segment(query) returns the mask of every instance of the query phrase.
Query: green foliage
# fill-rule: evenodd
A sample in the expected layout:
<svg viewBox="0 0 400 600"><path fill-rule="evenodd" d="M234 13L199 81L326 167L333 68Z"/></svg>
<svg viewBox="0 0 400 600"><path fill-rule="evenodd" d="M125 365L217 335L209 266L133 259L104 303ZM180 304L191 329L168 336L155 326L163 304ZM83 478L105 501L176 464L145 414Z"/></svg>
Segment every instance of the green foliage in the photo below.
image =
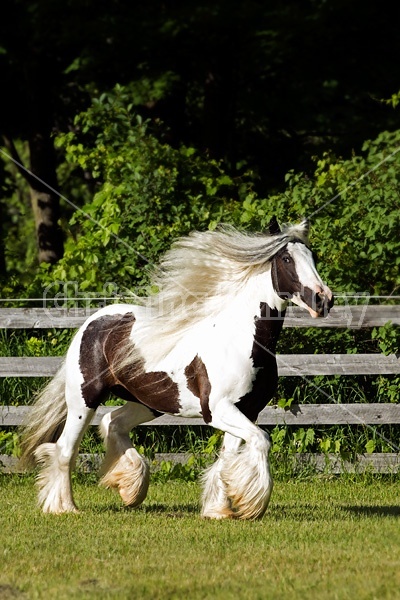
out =
<svg viewBox="0 0 400 600"><path fill-rule="evenodd" d="M12 161L2 154L0 156L1 165L0 170L4 172L1 185L0 196L0 235L1 241L0 248L4 254L1 258L4 262L5 271L8 275L2 282L2 295L25 295L25 289L32 277L32 273L37 267L37 253L35 227L28 186L25 180ZM27 144L17 140L15 145L21 159L27 161L29 155Z"/></svg>
<svg viewBox="0 0 400 600"><path fill-rule="evenodd" d="M381 133L375 140L364 143L362 155L345 160L326 153L317 161L313 178L301 173L289 172L286 177L287 189L282 193L265 199L249 198L243 204L242 222L251 225L265 226L272 212L277 215L278 220L293 222L302 217L310 217L312 228L311 235L312 245L319 258L318 268L323 277L328 281L331 288L342 293L361 292L372 295L391 295L400 285L399 267L400 263L400 209L398 172L400 165L400 131Z"/></svg>
<svg viewBox="0 0 400 600"><path fill-rule="evenodd" d="M0 329L0 356L60 356L64 355L69 345L74 334L74 330L69 329L29 330L16 330Z"/></svg>
<svg viewBox="0 0 400 600"><path fill-rule="evenodd" d="M334 289L342 293L355 291L370 294L391 294L399 287L400 241L398 234L400 223L398 171L400 139L400 132L383 133L375 140L364 143L363 156L354 156L349 160L338 159L327 152L317 161L313 178L291 171L286 178L287 187L284 192L262 199L253 191L251 177L247 176L234 180L224 169L223 164L199 154L195 149L182 146L174 148L166 142L163 129L155 130L135 114L130 89L117 85L112 93L102 94L87 111L76 118L76 130L58 137L57 143L71 164L90 172L97 182L93 200L73 215L70 224L72 234L67 242L64 259L52 269L47 268L40 276L41 283L70 280L77 281L81 290L99 290L110 281L118 288L144 287L148 281L149 266L153 265L176 237L195 229L213 228L221 219L257 230L264 229L273 213L282 222L292 222L316 213L312 223L312 244L320 258L320 272Z"/></svg>
<svg viewBox="0 0 400 600"><path fill-rule="evenodd" d="M76 119L77 133L70 132L58 138L57 145L65 151L67 160L92 174L96 181L96 192L92 201L74 214L70 222L72 234L66 244L64 259L51 270L47 268L40 277L43 283L68 280L77 281L81 290L99 290L111 281L119 290L145 286L148 281L148 270L173 239L194 229L202 229L218 221L232 210L233 203L231 199L234 183L220 162L202 157L192 148L185 147L173 148L163 140L163 131L152 132L149 125L134 113L130 90L117 85L112 93L104 94L94 101L92 107Z"/></svg>
<svg viewBox="0 0 400 600"><path fill-rule="evenodd" d="M382 100L383 103L393 107L394 109L399 105L400 101L400 91L397 92L392 94L390 98Z"/></svg>
<svg viewBox="0 0 400 600"><path fill-rule="evenodd" d="M398 354L400 351L400 328L393 326L391 322L387 322L384 326L372 329L372 339L377 340L379 349L382 353L386 355L393 354Z"/></svg>
<svg viewBox="0 0 400 600"><path fill-rule="evenodd" d="M376 340L380 351L386 355L400 353L400 327L395 327L389 322L382 327L372 329L372 339ZM400 376L379 376L374 383L376 390L377 397L385 397L388 402L398 403L400 394Z"/></svg>
<svg viewBox="0 0 400 600"><path fill-rule="evenodd" d="M0 430L0 454L6 454L14 456L19 456L19 438L18 434L14 431L5 431Z"/></svg>
<svg viewBox="0 0 400 600"><path fill-rule="evenodd" d="M178 480L190 482L194 482L197 481L199 473L203 465L201 460L193 454L187 460L185 463L175 463L169 460L162 461L161 463L152 475L152 481L157 482L164 482L172 480Z"/></svg>
<svg viewBox="0 0 400 600"><path fill-rule="evenodd" d="M14 356L18 357L29 356L61 356L65 354L74 332L73 330L6 330L0 330L0 356ZM41 377L27 378L29 377L8 377L4 378L0 378L0 404L11 405L23 405L31 403L36 393L41 389L48 379Z"/></svg>
<svg viewBox="0 0 400 600"><path fill-rule="evenodd" d="M251 175L234 180L226 171L222 163L208 158L187 147L174 148L166 142L163 129L156 130L135 114L130 89L117 85L113 92L94 100L92 106L76 118L76 131L58 137L57 143L71 164L91 172L97 183L93 200L73 215L70 224L72 234L67 242L65 258L52 269L46 268L40 277L40 282L77 281L81 290L99 290L108 282L121 289L146 286L150 268L175 238L194 229L212 228L221 220L257 230L265 228L274 213L281 222L292 222L311 215L312 244L320 259L319 270L331 287L341 293L358 292L377 295L392 294L400 285L399 267L400 263L400 214L398 172L400 160L400 132L384 132L375 140L364 143L363 154L344 161L327 153L317 160L313 177L291 172L287 174L285 192L260 199L252 189Z"/></svg>
<svg viewBox="0 0 400 600"><path fill-rule="evenodd" d="M357 460L357 454L362 454L366 451L387 452L396 452L399 442L399 436L395 426L337 426L301 427L278 425L271 429L269 433L271 440L271 459L278 467L278 473L280 464L284 458L287 462L286 472L289 476L293 476L293 459L296 454L307 452L319 452L325 454L336 454L346 460ZM287 464L291 464L291 469L287 469Z"/></svg>

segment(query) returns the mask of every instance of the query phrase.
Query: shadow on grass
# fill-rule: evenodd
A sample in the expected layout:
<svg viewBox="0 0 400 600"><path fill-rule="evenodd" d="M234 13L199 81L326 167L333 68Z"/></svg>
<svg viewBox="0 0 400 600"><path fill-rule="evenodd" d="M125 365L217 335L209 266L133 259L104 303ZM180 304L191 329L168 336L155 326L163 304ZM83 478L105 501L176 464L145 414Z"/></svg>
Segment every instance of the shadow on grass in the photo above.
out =
<svg viewBox="0 0 400 600"><path fill-rule="evenodd" d="M278 521L294 520L299 521L325 521L327 518L328 508L324 506L318 506L311 504L302 504L300 503L295 505L289 504L288 505L282 504L275 504L269 508L267 510L263 519L268 519Z"/></svg>
<svg viewBox="0 0 400 600"><path fill-rule="evenodd" d="M356 517L361 519L374 517L383 519L400 517L400 506L391 505L385 506L355 506L335 505L329 504L323 505L303 504L292 505L276 504L268 508L261 522L265 523L294 521L298 523L305 522L327 522L352 520ZM157 503L145 504L138 507L128 507L121 505L107 503L95 506L92 504L82 508L82 513L91 512L97 514L112 513L116 514L157 516L169 519L182 519L194 516L200 518L201 509L197 503L179 504Z"/></svg>
<svg viewBox="0 0 400 600"><path fill-rule="evenodd" d="M18 598L22 599L26 597L25 593L20 590L19 588L6 584L0 584L0 599L3 600L10 600Z"/></svg>
<svg viewBox="0 0 400 600"><path fill-rule="evenodd" d="M200 510L198 504L190 504L166 505L158 503L153 503L151 504L142 506L141 508L142 512L149 514L162 514L168 517L175 518L180 518L192 515L200 514Z"/></svg>
<svg viewBox="0 0 400 600"><path fill-rule="evenodd" d="M314 505L316 504L290 504L275 504L268 509L264 518L276 521L282 521L291 520L313 522L332 520L344 520L347 512L347 518L354 518L354 515L361 517L371 517L373 516L385 518L400 518L400 506L391 505L387 506L350 506L326 504Z"/></svg>
<svg viewBox="0 0 400 600"><path fill-rule="evenodd" d="M345 511L349 511L357 515L364 516L396 517L399 518L400 516L400 506L394 506L388 505L390 506L344 506L340 508Z"/></svg>
<svg viewBox="0 0 400 600"><path fill-rule="evenodd" d="M387 517L400 517L400 506L333 506L329 505L323 506L319 506L308 504L300 504L295 506L291 505L275 505L270 507L265 513L264 520L274 520L278 521L283 520L294 519L298 521L325 521L328 519L343 519L343 512L346 512L368 517L372 516ZM200 509L198 505L194 504L165 505L160 503L154 503L149 505L145 505L137 509L147 514L162 515L173 518L181 518L195 514L200 515Z"/></svg>
<svg viewBox="0 0 400 600"><path fill-rule="evenodd" d="M132 507L114 504L108 504L93 506L93 504L87 506L83 508L83 512L90 510L96 513L133 513L153 515L162 515L171 518L182 518L198 514L200 514L199 506L195 504L183 504L173 505L157 503L153 503L151 504L147 504L136 507Z"/></svg>

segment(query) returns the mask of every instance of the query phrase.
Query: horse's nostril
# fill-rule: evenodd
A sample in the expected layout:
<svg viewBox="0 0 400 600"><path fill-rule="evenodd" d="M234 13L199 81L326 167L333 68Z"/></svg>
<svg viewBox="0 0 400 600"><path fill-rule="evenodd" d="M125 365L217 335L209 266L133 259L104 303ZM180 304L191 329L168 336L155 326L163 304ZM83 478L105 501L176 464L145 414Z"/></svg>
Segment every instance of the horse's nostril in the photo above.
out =
<svg viewBox="0 0 400 600"><path fill-rule="evenodd" d="M329 297L323 293L316 293L315 296L315 306L317 311L323 313L321 312L327 313L332 308L334 301L333 296Z"/></svg>
<svg viewBox="0 0 400 600"><path fill-rule="evenodd" d="M318 292L315 296L316 300L316 305L319 309L324 303L324 296L319 293Z"/></svg>

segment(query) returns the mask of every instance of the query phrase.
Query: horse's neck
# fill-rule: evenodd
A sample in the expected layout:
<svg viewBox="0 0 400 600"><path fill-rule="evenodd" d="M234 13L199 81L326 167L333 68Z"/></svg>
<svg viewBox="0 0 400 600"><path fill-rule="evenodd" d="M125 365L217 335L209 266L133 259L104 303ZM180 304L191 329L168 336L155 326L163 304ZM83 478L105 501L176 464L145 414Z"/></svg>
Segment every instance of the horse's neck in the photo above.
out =
<svg viewBox="0 0 400 600"><path fill-rule="evenodd" d="M286 309L288 302L284 300L282 300L274 290L272 282L271 270L269 270L260 275L256 276L254 279L254 284L258 289L258 296L261 302L265 302L267 304L271 311L277 311L283 314Z"/></svg>
<svg viewBox="0 0 400 600"><path fill-rule="evenodd" d="M237 326L247 330L251 336L255 335L265 345L272 351L275 349L278 338L282 328L287 302L280 299L273 289L270 273L259 274L250 279L245 286L231 297L227 297L217 317L220 322L224 322L237 323ZM256 330L254 333L254 324L256 324Z"/></svg>
<svg viewBox="0 0 400 600"><path fill-rule="evenodd" d="M274 360L277 343L282 329L286 310L287 302L281 300L277 294L273 290L270 272L268 272L256 277L251 283L247 292L252 299L249 317L253 315L253 348L252 355L255 366L261 366L270 360Z"/></svg>
<svg viewBox="0 0 400 600"><path fill-rule="evenodd" d="M133 329L132 342L136 344L149 367L153 368L170 355L185 353L190 354L198 343L203 347L211 335L212 343L216 345L236 347L241 338L244 347L249 348L255 343L273 353L282 325L282 318L278 319L274 318L278 311L284 310L286 305L273 290L270 272L250 277L246 284L232 290L232 294L225 294L212 298L201 307L202 316L190 322L173 323L174 328L168 328L168 322L160 328L160 321L152 318L144 318L143 324ZM265 319L261 312L264 305L270 307L272 319Z"/></svg>
<svg viewBox="0 0 400 600"><path fill-rule="evenodd" d="M266 356L262 356L260 353L265 352L272 356L275 355L277 343L282 329L285 316L285 310L279 311L270 308L267 303L261 303L260 308L260 316L255 319L255 327L253 353L257 356L253 356L255 366L261 366L261 363L265 362Z"/></svg>

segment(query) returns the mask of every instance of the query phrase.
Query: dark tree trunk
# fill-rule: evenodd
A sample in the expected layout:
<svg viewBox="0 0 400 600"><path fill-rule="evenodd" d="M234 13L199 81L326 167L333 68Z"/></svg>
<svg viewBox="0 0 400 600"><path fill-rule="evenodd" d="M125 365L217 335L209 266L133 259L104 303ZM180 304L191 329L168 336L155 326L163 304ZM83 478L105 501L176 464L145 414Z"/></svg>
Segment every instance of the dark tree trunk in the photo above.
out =
<svg viewBox="0 0 400 600"><path fill-rule="evenodd" d="M50 134L37 133L30 136L29 140L30 160L30 170L26 169L10 136L3 135L3 141L20 173L25 179L29 186L31 201L34 217L38 248L38 262L55 263L63 256L63 236L62 231L58 224L59 212L59 196L57 192L57 183L54 146L51 142Z"/></svg>
<svg viewBox="0 0 400 600"><path fill-rule="evenodd" d="M6 268L5 251L4 236L0 234L0 278L5 276L6 274ZM1 204L0 205L0 223L3 223L3 208Z"/></svg>
<svg viewBox="0 0 400 600"><path fill-rule="evenodd" d="M56 263L63 255L63 234L58 224L59 214L59 196L57 192L57 184L54 147L51 141L50 136L42 132L37 132L29 138L30 160L30 169L34 177L30 177L29 182L32 207L34 215L38 246L38 254L39 262Z"/></svg>

